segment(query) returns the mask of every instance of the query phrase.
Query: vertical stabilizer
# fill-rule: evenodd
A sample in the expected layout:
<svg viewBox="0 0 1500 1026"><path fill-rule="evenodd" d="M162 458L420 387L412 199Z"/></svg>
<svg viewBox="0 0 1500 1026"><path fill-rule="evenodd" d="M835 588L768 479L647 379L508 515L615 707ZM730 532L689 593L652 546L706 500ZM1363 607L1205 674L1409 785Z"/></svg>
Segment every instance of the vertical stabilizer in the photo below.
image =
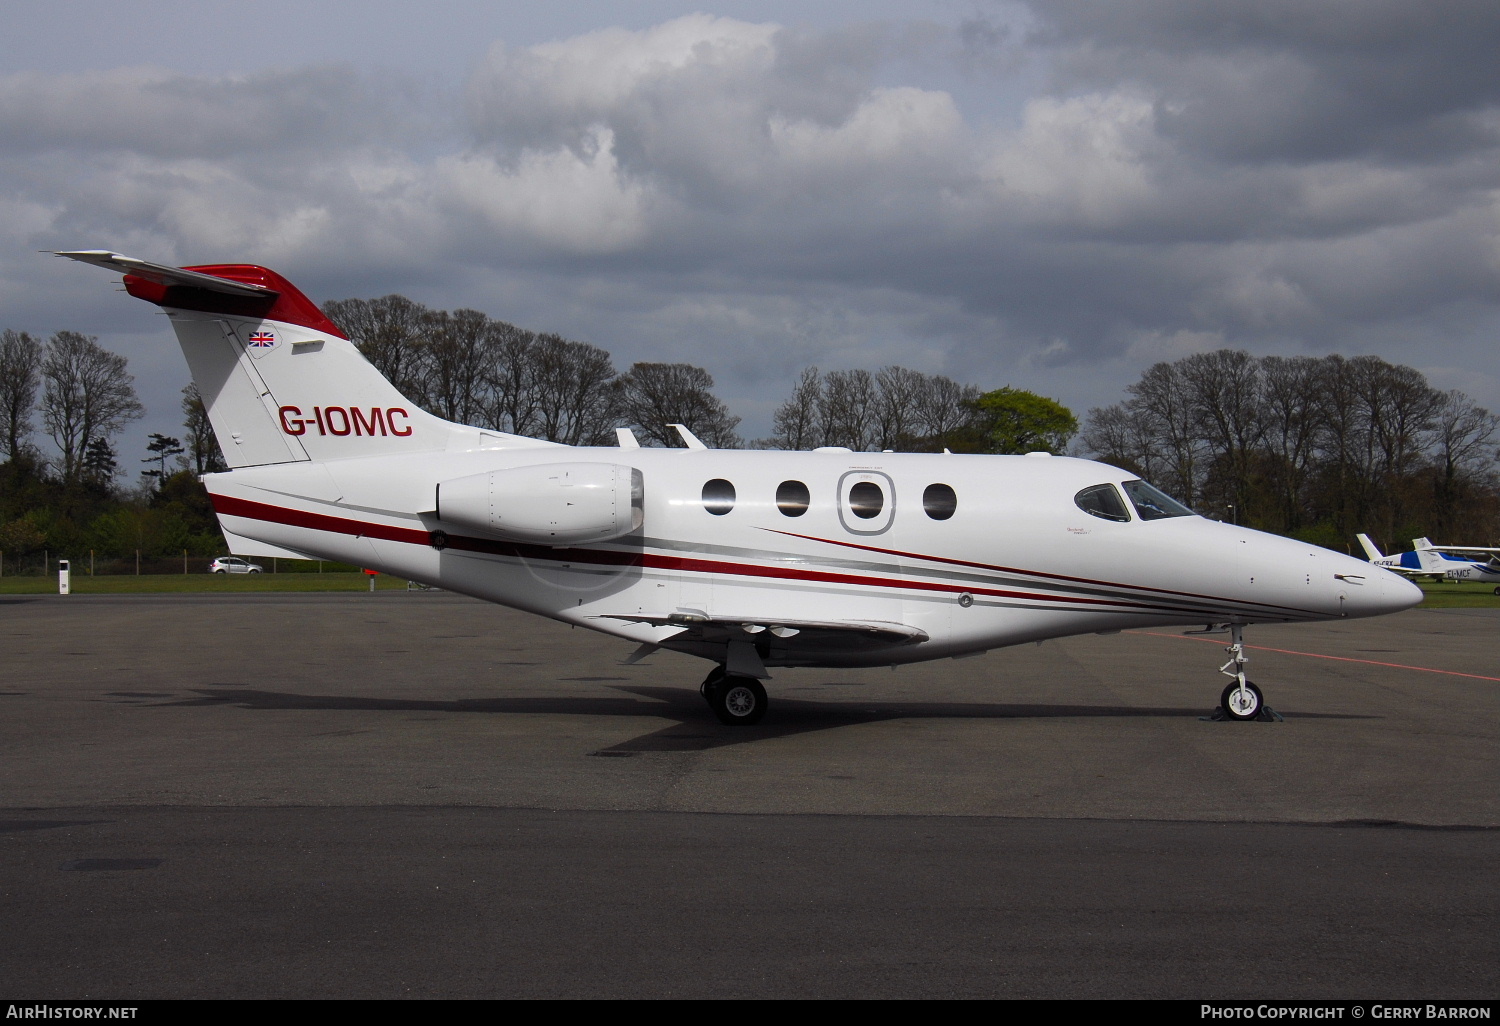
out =
<svg viewBox="0 0 1500 1026"><path fill-rule="evenodd" d="M1366 534L1357 534L1357 538L1368 558L1372 562L1384 557L1378 548Z"/></svg>
<svg viewBox="0 0 1500 1026"><path fill-rule="evenodd" d="M224 264L179 268L151 263L104 250L64 252L59 255L123 273L126 292L164 308L171 320L230 468L443 450L458 436L479 433L429 415L408 400L361 355L355 345L298 289L275 272L252 264ZM506 440L531 445L548 444L503 435Z"/></svg>
<svg viewBox="0 0 1500 1026"><path fill-rule="evenodd" d="M1430 539L1423 537L1412 540L1413 550L1416 555L1421 570L1437 573L1443 573L1448 569L1442 554L1433 550Z"/></svg>
<svg viewBox="0 0 1500 1026"><path fill-rule="evenodd" d="M231 467L306 460L325 460L445 449L456 426L427 414L405 398L343 337L295 323L172 309L167 310L206 405L217 437Z"/></svg>

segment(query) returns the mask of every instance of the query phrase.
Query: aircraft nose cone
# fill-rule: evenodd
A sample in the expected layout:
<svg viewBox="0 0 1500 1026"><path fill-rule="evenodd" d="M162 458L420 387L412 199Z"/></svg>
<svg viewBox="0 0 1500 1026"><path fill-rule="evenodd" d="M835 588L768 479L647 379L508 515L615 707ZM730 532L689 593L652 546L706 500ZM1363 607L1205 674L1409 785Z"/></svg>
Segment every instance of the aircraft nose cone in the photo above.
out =
<svg viewBox="0 0 1500 1026"><path fill-rule="evenodd" d="M1382 590L1390 612L1396 612L1411 608L1420 603L1425 596L1420 587L1410 580L1387 571L1382 582Z"/></svg>
<svg viewBox="0 0 1500 1026"><path fill-rule="evenodd" d="M1358 576L1347 582L1340 592L1344 615L1350 617L1368 617L1398 612L1414 607L1422 601L1424 594L1418 586L1398 574L1382 569L1373 568L1365 564L1362 572L1365 576L1363 585L1353 585Z"/></svg>

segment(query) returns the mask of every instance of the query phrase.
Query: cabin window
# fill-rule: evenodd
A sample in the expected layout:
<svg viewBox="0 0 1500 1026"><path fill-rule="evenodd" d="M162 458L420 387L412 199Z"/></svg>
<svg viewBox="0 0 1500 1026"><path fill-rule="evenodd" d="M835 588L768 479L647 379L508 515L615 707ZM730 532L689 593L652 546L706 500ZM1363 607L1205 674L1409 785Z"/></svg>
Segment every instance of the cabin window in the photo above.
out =
<svg viewBox="0 0 1500 1026"><path fill-rule="evenodd" d="M850 489L848 495L848 503L850 511L856 517L867 520L877 517L883 509L885 500L884 493L878 484L866 481L854 484Z"/></svg>
<svg viewBox="0 0 1500 1026"><path fill-rule="evenodd" d="M1143 480L1125 481L1122 486L1141 520L1152 520L1194 515L1192 510Z"/></svg>
<svg viewBox="0 0 1500 1026"><path fill-rule="evenodd" d="M942 521L951 518L956 510L957 499L953 488L945 484L930 484L923 492L923 507L927 515L932 519Z"/></svg>
<svg viewBox="0 0 1500 1026"><path fill-rule="evenodd" d="M702 500L704 508L712 515L725 515L733 509L736 498L736 491L731 482L723 479L714 479L705 483L702 490Z"/></svg>
<svg viewBox="0 0 1500 1026"><path fill-rule="evenodd" d="M1112 484L1102 484L1083 489L1075 495L1075 502L1079 508L1093 516L1110 521L1125 522L1130 520L1130 515L1119 493Z"/></svg>
<svg viewBox="0 0 1500 1026"><path fill-rule="evenodd" d="M787 517L799 517L806 512L810 504L810 491L803 482L792 480L781 482L776 491L776 504L779 511Z"/></svg>

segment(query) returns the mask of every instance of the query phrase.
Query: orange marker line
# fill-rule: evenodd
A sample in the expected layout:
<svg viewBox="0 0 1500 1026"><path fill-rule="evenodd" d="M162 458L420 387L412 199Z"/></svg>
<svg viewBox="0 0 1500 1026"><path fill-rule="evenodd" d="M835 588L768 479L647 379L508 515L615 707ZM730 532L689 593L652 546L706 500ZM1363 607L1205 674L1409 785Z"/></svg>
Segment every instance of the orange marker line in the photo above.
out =
<svg viewBox="0 0 1500 1026"><path fill-rule="evenodd" d="M1288 650L1255 645L1245 645L1244 648L1299 656L1349 662L1457 676L1474 679L1500 682L1500 678L1462 672L1370 660ZM1127 630L1123 633L1209 642L1219 644L1214 639L1203 637L1194 637L1178 634L1137 630Z"/></svg>

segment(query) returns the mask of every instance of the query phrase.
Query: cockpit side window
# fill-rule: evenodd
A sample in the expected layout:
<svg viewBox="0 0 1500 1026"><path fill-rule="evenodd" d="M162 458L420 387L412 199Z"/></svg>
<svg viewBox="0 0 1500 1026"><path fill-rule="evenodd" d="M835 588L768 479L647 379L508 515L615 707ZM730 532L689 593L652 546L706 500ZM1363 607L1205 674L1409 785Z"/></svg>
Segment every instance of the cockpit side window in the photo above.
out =
<svg viewBox="0 0 1500 1026"><path fill-rule="evenodd" d="M1079 508L1093 516L1110 521L1125 522L1130 521L1130 515L1119 493L1114 485L1106 483L1083 489L1075 495L1075 502Z"/></svg>
<svg viewBox="0 0 1500 1026"><path fill-rule="evenodd" d="M1195 515L1189 508L1143 480L1125 481L1122 486L1133 504L1140 519L1148 521L1152 520Z"/></svg>

